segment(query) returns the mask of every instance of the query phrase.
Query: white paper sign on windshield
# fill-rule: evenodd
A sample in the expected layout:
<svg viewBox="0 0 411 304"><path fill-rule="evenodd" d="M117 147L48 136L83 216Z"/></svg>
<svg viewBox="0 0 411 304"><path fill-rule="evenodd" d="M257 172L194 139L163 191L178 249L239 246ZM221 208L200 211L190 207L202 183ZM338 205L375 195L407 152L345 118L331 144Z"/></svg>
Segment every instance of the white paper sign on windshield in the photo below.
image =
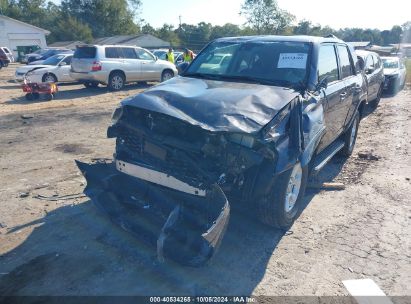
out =
<svg viewBox="0 0 411 304"><path fill-rule="evenodd" d="M305 53L280 53L278 64L277 68L289 68L300 69L304 69L306 68L307 58L307 54Z"/></svg>

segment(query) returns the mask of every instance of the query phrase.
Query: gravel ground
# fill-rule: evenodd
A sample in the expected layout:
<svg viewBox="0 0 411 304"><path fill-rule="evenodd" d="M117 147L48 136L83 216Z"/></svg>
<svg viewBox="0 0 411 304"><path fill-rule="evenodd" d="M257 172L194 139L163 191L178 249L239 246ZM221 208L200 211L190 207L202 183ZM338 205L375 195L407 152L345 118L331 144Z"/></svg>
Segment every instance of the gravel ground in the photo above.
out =
<svg viewBox="0 0 411 304"><path fill-rule="evenodd" d="M410 157L411 137L411 90L405 90L394 96L383 98L377 109L367 108L367 116L362 120L354 155L350 159L334 158L312 182L343 182L346 187L341 191L309 190L305 198L307 205L303 213L288 232L284 233L259 224L242 211L234 212L221 247L211 265L198 269L187 268L171 263L157 264L153 250L116 227L85 198L51 201L35 199L36 195L64 195L81 193L84 186L84 180L74 164L74 159L89 161L95 158L112 158L114 141L105 138L112 110L122 98L139 92L144 87L133 84L120 93L110 93L104 88L87 90L78 85L62 85L57 99L52 101L26 102L19 86L10 82L14 72L14 66L0 70L0 295L197 295L202 294L225 295L348 295L342 280L368 278L375 281L385 293L391 296L411 295L411 212L410 195L411 161Z"/></svg>

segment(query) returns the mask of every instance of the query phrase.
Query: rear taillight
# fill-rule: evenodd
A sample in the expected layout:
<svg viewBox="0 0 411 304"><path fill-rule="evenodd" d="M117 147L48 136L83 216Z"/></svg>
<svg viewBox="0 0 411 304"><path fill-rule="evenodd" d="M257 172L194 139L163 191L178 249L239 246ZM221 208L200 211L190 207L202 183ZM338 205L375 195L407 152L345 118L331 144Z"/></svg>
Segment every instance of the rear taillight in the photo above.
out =
<svg viewBox="0 0 411 304"><path fill-rule="evenodd" d="M102 70L102 66L101 62L97 61L94 61L92 66L91 69L93 71L100 71Z"/></svg>

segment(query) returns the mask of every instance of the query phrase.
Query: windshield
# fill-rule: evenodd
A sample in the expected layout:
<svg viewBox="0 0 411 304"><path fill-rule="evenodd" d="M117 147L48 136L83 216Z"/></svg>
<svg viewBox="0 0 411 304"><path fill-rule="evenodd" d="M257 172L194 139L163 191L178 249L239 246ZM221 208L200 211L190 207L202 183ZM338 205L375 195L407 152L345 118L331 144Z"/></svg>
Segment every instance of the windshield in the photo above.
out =
<svg viewBox="0 0 411 304"><path fill-rule="evenodd" d="M47 65L58 65L60 61L64 58L64 55L55 55L50 57L44 61L43 62L42 64Z"/></svg>
<svg viewBox="0 0 411 304"><path fill-rule="evenodd" d="M383 59L383 67L387 69L397 69L398 67L398 61L394 59Z"/></svg>
<svg viewBox="0 0 411 304"><path fill-rule="evenodd" d="M165 60L166 60L167 57L166 56L167 52L165 51L155 51L152 53L160 59Z"/></svg>
<svg viewBox="0 0 411 304"><path fill-rule="evenodd" d="M201 52L185 72L183 76L251 82L255 82L265 84L292 87L305 85L308 57L310 47L310 43L277 41L278 42L214 42Z"/></svg>

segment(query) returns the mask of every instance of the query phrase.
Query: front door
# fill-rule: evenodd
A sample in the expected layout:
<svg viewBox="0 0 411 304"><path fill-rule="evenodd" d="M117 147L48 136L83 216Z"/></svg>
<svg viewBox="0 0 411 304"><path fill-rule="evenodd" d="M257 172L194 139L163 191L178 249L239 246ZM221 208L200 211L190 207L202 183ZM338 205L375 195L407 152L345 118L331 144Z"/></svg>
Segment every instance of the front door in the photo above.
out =
<svg viewBox="0 0 411 304"><path fill-rule="evenodd" d="M121 47L123 62L123 68L126 75L126 81L129 82L136 81L140 80L141 70L142 67L141 62L138 58L138 56L134 47Z"/></svg>
<svg viewBox="0 0 411 304"><path fill-rule="evenodd" d="M61 61L65 63L65 65L59 66L58 69L60 70L59 73L58 80L61 81L66 82L73 81L73 80L70 75L72 57L72 55L68 56L67 56Z"/></svg>
<svg viewBox="0 0 411 304"><path fill-rule="evenodd" d="M324 111L324 116L326 131L319 145L319 152L329 145L335 139L341 128L344 122L345 116L342 116L342 107L344 100L348 94L346 90L344 80L340 79L340 74L335 44L330 43L320 45L318 61L318 81L321 82L326 78L328 83L327 88L321 91L321 95L324 100L323 104L325 108Z"/></svg>
<svg viewBox="0 0 411 304"><path fill-rule="evenodd" d="M141 63L141 73L139 77L141 81L160 80L161 76L161 72L156 62L156 58L144 49L137 49L136 48L137 54Z"/></svg>

